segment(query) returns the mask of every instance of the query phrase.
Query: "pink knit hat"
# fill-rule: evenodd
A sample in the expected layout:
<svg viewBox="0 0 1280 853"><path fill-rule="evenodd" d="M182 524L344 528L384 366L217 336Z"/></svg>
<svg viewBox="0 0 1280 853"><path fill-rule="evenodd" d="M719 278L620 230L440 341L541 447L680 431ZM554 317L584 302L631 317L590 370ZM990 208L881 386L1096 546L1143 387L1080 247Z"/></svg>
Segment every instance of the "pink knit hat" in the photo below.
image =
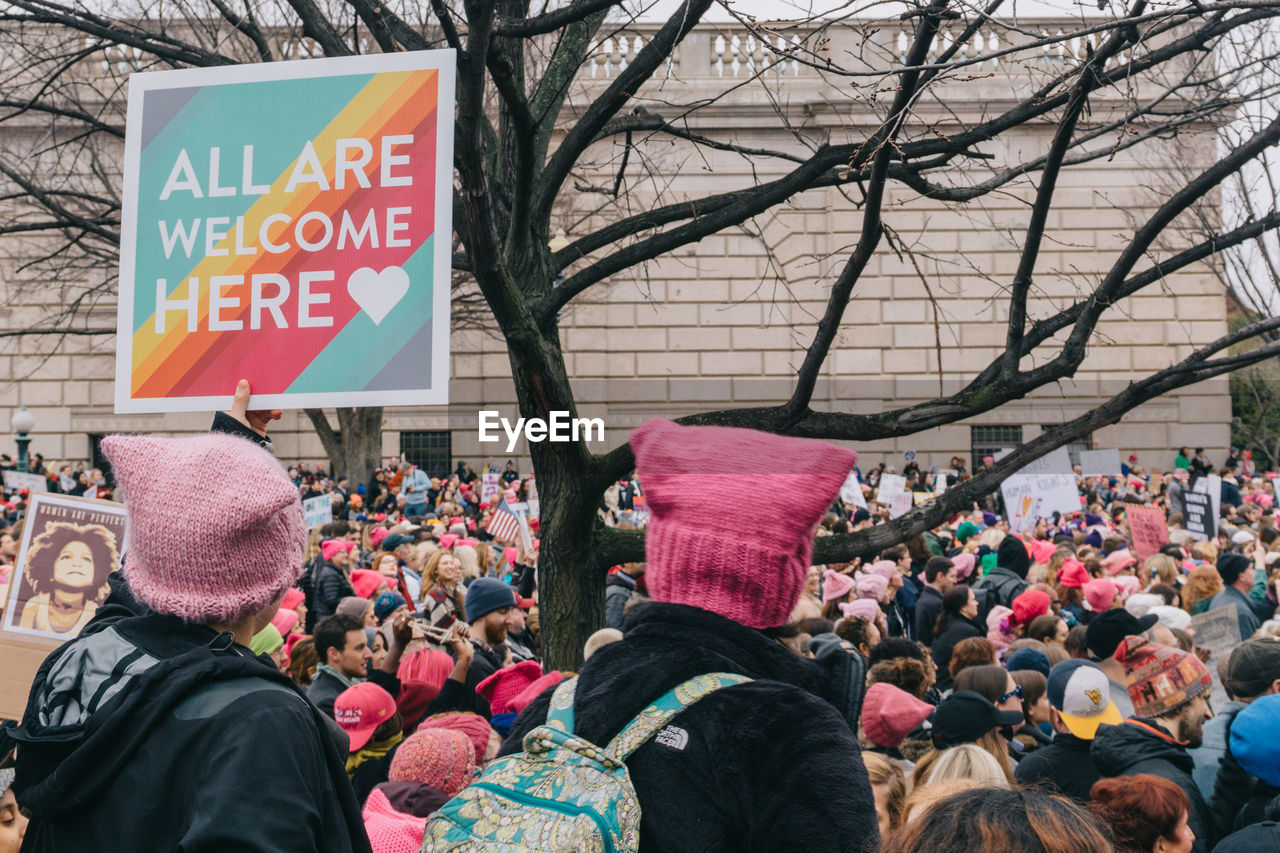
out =
<svg viewBox="0 0 1280 853"><path fill-rule="evenodd" d="M988 629L987 638L1000 650L1007 648L1015 640L1014 629L1014 615L1012 609L996 604L988 614L986 622Z"/></svg>
<svg viewBox="0 0 1280 853"><path fill-rule="evenodd" d="M646 536L646 584L652 599L702 608L758 630L785 625L803 590L812 551L813 531L857 460L854 452L831 444L737 428L710 426L684 427L662 419L650 419L630 434L630 443L635 455L637 476L644 485L651 513ZM762 493L787 495L788 512L763 514L749 528L734 523L724 510L725 501L740 499L744 476Z"/></svg>
<svg viewBox="0 0 1280 853"><path fill-rule="evenodd" d="M362 817L372 850L382 853L419 853L423 843L426 822L424 818L396 810L384 792L376 787L369 795L363 808Z"/></svg>
<svg viewBox="0 0 1280 853"><path fill-rule="evenodd" d="M861 599L868 599L878 602L883 601L888 588L888 581L882 576L877 574L859 573L856 578L857 596Z"/></svg>
<svg viewBox="0 0 1280 853"><path fill-rule="evenodd" d="M1118 574L1126 568L1137 563L1136 559L1128 549L1120 549L1109 554L1102 561L1102 565L1109 575L1113 576Z"/></svg>
<svg viewBox="0 0 1280 853"><path fill-rule="evenodd" d="M269 452L253 442L224 433L174 439L139 435L113 435L103 439L102 448L122 489L130 527L130 543L124 559L124 574L133 596L156 612L177 616L189 623L232 622L263 611L284 594L300 576L307 532L298 492L279 463ZM216 472L197 489L192 489L192 471Z"/></svg>
<svg viewBox="0 0 1280 853"><path fill-rule="evenodd" d="M1116 587L1117 593L1116 597L1119 602L1123 602L1132 595L1141 591L1141 580L1135 576L1129 575L1123 575L1112 578L1111 581Z"/></svg>
<svg viewBox="0 0 1280 853"><path fill-rule="evenodd" d="M326 562L331 561L334 556L341 551L345 551L349 553L354 549L356 543L337 539L330 539L321 542L321 556Z"/></svg>
<svg viewBox="0 0 1280 853"><path fill-rule="evenodd" d="M1087 608L1094 612L1104 612L1113 606L1118 591L1116 585L1109 579L1094 579L1083 585L1083 591Z"/></svg>
<svg viewBox="0 0 1280 853"><path fill-rule="evenodd" d="M1056 550L1056 546L1052 542L1045 540L1035 540L1028 544L1034 563L1041 564L1045 564L1049 562Z"/></svg>
<svg viewBox="0 0 1280 853"><path fill-rule="evenodd" d="M933 706L889 683L879 682L867 689L861 713L861 721L868 740L881 747L896 748L935 710Z"/></svg>
<svg viewBox="0 0 1280 853"><path fill-rule="evenodd" d="M854 577L827 569L823 575L824 582L822 599L824 603L841 598L854 588L855 582Z"/></svg>
<svg viewBox="0 0 1280 853"><path fill-rule="evenodd" d="M846 618L858 617L873 622L879 610L878 604L873 599L861 598L851 602L838 604L841 614Z"/></svg>
<svg viewBox="0 0 1280 853"><path fill-rule="evenodd" d="M383 541L390 535L388 529L384 527L374 527L369 534L369 538L371 545L375 548L379 548Z"/></svg>
<svg viewBox="0 0 1280 853"><path fill-rule="evenodd" d="M975 567L975 555L971 553L961 553L951 558L954 567L957 580L962 581L972 575Z"/></svg>
<svg viewBox="0 0 1280 853"><path fill-rule="evenodd" d="M285 609L282 607L271 620L271 624L278 630L283 637L287 637L294 629L297 625L299 620L298 614L295 610Z"/></svg>
<svg viewBox="0 0 1280 853"><path fill-rule="evenodd" d="M429 728L416 732L404 740L396 750L388 772L388 781L414 781L424 783L452 797L470 782L476 769L475 751L470 740L462 731L439 728Z"/></svg>
<svg viewBox="0 0 1280 853"><path fill-rule="evenodd" d="M873 563L865 570L870 573L884 578L887 582L892 581L893 577L896 572L896 562L889 560L881 560Z"/></svg>
<svg viewBox="0 0 1280 853"><path fill-rule="evenodd" d="M538 680L544 674L538 661L528 660L498 670L475 685L475 691L489 702L493 713L501 714L510 711L509 702L521 693L531 684Z"/></svg>
<svg viewBox="0 0 1280 853"><path fill-rule="evenodd" d="M294 610L305 601L305 595L301 590L294 588L289 588L285 593L280 608L284 610Z"/></svg>
<svg viewBox="0 0 1280 853"><path fill-rule="evenodd" d="M452 533L446 533L439 537L439 544L442 549L451 549L458 541L460 537L456 534Z"/></svg>
<svg viewBox="0 0 1280 853"><path fill-rule="evenodd" d="M1051 604L1049 596L1044 591L1033 589L1028 589L1013 599L1011 606L1015 620L1018 625L1027 625L1038 616L1048 614Z"/></svg>
<svg viewBox="0 0 1280 853"><path fill-rule="evenodd" d="M483 762L493 730L487 720L477 714L468 712L448 712L430 716L419 725L418 731L437 728L459 731L466 735L474 748L477 766Z"/></svg>
<svg viewBox="0 0 1280 853"><path fill-rule="evenodd" d="M520 693L511 699L508 704L509 711L519 714L535 699L550 687L557 685L566 679L559 670L547 673L529 685Z"/></svg>

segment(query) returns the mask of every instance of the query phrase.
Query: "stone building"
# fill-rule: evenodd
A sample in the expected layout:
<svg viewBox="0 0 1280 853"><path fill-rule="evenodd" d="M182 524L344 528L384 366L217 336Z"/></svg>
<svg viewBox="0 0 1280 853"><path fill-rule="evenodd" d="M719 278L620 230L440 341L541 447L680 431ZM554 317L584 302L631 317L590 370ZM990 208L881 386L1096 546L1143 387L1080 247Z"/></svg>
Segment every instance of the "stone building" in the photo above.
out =
<svg viewBox="0 0 1280 853"><path fill-rule="evenodd" d="M581 416L604 419L606 440L591 445L598 453L616 445L644 418L783 401L824 307L827 289L856 238L860 222L847 187L809 191L747 223L596 285L562 312L562 338ZM884 243L861 279L814 396L814 407L865 413L929 398L959 387L1003 349L1006 315L999 294L1014 272L1034 181L1023 179L973 205L934 203L892 183L884 219L910 253L898 255ZM1088 410L1129 384L1225 333L1227 306L1221 287L1206 270L1181 272L1110 310L1077 377L971 421L858 448L866 459L901 463L902 452L915 449L924 465L984 455ZM773 58L737 24L703 24L689 36L669 65L641 94L660 113L665 102L713 99L690 117L690 129L711 136L728 134L744 146L799 149L794 129L807 139L858 139L870 131L875 117L844 85L798 61ZM0 423L24 402L37 418L34 447L49 459L91 459L99 436L116 430L191 432L207 427L207 415L117 415L112 412L114 339L98 337L0 339ZM1033 319L1091 289L1152 201L1173 151L1148 148L1120 153L1064 172L1038 267ZM500 338L469 330L453 334L449 406L386 409L383 449L441 471L460 458L475 465L515 457L527 468L525 449L478 443L477 411L492 408L515 420L509 364ZM1214 460L1225 456L1231 414L1225 379L1181 389L1131 412L1122 423L1097 431L1085 445L1137 452L1148 465L1168 468L1178 445L1205 446ZM1002 36L993 31L976 37L965 56L992 55L919 103L916 117L942 133L1008 105L1042 74L1080 55L1080 43L998 57ZM739 155L651 138L636 141L645 170L663 179L662 199L720 191L782 174L788 163L757 170ZM38 249L33 241L0 240L0 329L30 326L46 307L18 297L19 265ZM891 22L865 43L853 27L832 28L828 49L832 56L855 56L869 67L890 67L905 45L899 24ZM581 79L580 97L598 92L655 29L637 24L605 40ZM273 430L282 459L323 460L322 447L302 412L290 412ZM965 166L986 171L1044 150L1053 127L1028 126L988 147L995 160ZM596 197L585 191L572 198L560 218L565 240L611 213L591 214ZM635 210L655 201L657 184L637 168L626 196ZM602 183L613 179L620 150L603 143L592 151ZM1209 156L1207 127L1179 141L1178 156ZM115 325L112 304L94 307L95 325Z"/></svg>

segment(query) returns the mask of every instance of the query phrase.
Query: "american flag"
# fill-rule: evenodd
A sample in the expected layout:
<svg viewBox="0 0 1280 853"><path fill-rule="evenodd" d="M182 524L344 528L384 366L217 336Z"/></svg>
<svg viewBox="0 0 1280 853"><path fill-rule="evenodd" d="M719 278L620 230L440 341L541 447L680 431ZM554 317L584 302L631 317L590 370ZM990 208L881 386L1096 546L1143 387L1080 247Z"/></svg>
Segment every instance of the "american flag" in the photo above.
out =
<svg viewBox="0 0 1280 853"><path fill-rule="evenodd" d="M495 539L501 541L514 542L519 532L519 521L508 505L505 498L500 500L489 521L485 528L487 533Z"/></svg>

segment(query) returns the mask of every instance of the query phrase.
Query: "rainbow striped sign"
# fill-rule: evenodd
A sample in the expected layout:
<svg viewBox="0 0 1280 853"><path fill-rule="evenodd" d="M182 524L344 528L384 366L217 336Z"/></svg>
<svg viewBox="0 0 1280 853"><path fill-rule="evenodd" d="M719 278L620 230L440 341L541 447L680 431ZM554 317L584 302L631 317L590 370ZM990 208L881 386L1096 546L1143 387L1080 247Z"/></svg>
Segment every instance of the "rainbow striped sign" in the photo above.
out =
<svg viewBox="0 0 1280 853"><path fill-rule="evenodd" d="M240 377L251 380L254 408L446 404L447 400L455 52L444 50L135 74L130 81L125 159L115 409L122 413L210 410L226 406Z"/></svg>

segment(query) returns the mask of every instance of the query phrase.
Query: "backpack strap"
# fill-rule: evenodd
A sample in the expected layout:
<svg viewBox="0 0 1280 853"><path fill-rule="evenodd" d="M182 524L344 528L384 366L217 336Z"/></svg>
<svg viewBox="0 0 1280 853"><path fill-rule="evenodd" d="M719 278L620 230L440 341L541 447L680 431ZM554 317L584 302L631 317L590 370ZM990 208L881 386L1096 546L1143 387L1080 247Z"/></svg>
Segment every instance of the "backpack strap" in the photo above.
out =
<svg viewBox="0 0 1280 853"><path fill-rule="evenodd" d="M568 734L573 733L575 719L574 714L574 702L578 677L574 676L562 682L554 691L548 711L545 725Z"/></svg>
<svg viewBox="0 0 1280 853"><path fill-rule="evenodd" d="M606 747L606 753L619 761L624 761L668 724L671 718L706 696L725 687L752 681L749 677L730 673L716 672L698 676L682 683L666 693L647 707L625 727Z"/></svg>

